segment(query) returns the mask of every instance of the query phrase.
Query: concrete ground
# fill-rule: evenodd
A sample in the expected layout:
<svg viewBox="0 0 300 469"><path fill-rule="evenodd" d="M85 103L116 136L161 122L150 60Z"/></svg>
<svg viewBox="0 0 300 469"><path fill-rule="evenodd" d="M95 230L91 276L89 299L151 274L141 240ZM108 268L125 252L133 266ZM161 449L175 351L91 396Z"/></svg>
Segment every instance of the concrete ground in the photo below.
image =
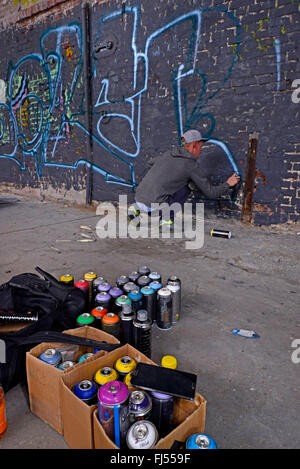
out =
<svg viewBox="0 0 300 469"><path fill-rule="evenodd" d="M262 227L246 226L235 220L217 218L214 214L205 213L205 231L204 246L196 250L187 250L183 239L97 239L92 242L78 242L89 232L82 229L81 225L88 225L94 229L99 218L94 209L76 208L53 202L44 202L21 197L16 204L0 204L0 235L1 244L0 283L4 283L14 275L24 272L34 272L34 267L39 266L57 277L71 271L77 280L87 271L93 270L113 283L118 275L131 272L145 263L153 270L160 271L164 279L174 273L182 279L183 308L180 322L168 331L162 331L153 325L153 360L158 363L164 354L174 354L178 361L178 369L197 374L197 391L207 399L206 432L213 437L221 449L292 448L300 448L300 422L297 416L299 408L299 364L293 362L293 341L300 338L299 300L300 254L300 225ZM68 448L62 436L29 411L25 390L19 385L6 394L8 432L0 442L0 448ZM236 328L255 330L261 337L253 339L236 336L231 331ZM211 238L210 228L220 228L232 231L232 239Z"/></svg>

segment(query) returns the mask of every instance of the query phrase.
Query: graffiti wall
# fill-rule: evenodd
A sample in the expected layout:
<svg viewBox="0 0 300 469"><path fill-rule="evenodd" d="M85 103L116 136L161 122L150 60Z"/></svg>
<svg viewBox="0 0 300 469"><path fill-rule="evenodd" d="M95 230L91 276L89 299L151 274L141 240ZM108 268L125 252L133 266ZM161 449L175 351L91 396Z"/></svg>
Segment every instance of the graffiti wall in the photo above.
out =
<svg viewBox="0 0 300 469"><path fill-rule="evenodd" d="M297 80L300 76L298 48L300 28L298 3L291 0L255 2L251 5L242 1L189 1L181 2L164 0L115 2L90 2L88 32L85 31L83 8L79 2L60 2L61 6L70 5L64 14L53 14L53 5L32 23L29 19L0 32L0 42L7 44L0 61L0 163L1 181L22 188L28 187L68 194L85 194L90 177L93 200L116 200L121 193L134 197L134 189L148 169L150 159L157 157L173 144L180 144L180 136L186 129L197 128L208 138L207 151L200 164L201 171L214 180L223 180L235 170L245 177L249 136L256 131L258 135L258 148L256 158L256 175L253 191L254 222L263 224L299 220L300 206L299 201L300 159L299 106L293 97L297 91ZM225 201L212 201L218 208L239 212L239 204ZM25 2L12 2L15 8ZM90 39L89 48L86 43L86 34Z"/></svg>

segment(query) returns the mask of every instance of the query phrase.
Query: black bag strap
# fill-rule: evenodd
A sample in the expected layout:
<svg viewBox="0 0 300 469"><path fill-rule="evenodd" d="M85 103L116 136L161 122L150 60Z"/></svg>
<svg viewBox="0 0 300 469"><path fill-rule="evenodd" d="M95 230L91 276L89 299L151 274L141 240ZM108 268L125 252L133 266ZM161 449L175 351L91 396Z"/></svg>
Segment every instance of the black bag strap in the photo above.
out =
<svg viewBox="0 0 300 469"><path fill-rule="evenodd" d="M53 295L43 292L39 290L37 291L27 285L22 285L17 283L13 281L12 281L8 284L12 287L24 290L30 293L34 296L40 296L52 299L55 302L57 302L57 299L53 297Z"/></svg>
<svg viewBox="0 0 300 469"><path fill-rule="evenodd" d="M65 343L90 347L97 348L108 352L112 351L121 346L121 344L110 344L106 342L101 342L91 339L75 336L69 334L52 331L39 331L29 336L10 338L13 341L20 345L39 343L46 342L54 342Z"/></svg>

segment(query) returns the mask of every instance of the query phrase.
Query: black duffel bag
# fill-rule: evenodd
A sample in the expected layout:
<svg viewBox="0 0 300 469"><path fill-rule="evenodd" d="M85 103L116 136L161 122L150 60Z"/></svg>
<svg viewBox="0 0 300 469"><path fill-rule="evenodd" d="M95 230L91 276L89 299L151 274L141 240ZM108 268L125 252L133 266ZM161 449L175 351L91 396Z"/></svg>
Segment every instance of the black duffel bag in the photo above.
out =
<svg viewBox="0 0 300 469"><path fill-rule="evenodd" d="M15 276L8 282L0 286L0 308L7 316L15 314L26 317L29 312L39 315L37 320L18 330L6 332L0 325L0 380L5 392L26 379L26 352L35 344L43 342L65 342L79 345L92 346L109 351L115 349L115 345L72 336L62 333L63 330L75 327L76 318L86 310L86 296L79 288L61 284L48 273L37 267L36 270L43 275L44 279L32 273L25 273Z"/></svg>

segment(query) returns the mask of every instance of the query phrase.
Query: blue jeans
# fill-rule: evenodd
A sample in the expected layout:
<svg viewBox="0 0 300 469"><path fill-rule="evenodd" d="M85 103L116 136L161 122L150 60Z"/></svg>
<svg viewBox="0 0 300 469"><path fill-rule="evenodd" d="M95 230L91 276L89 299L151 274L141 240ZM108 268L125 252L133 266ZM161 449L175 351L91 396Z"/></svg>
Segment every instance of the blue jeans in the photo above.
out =
<svg viewBox="0 0 300 469"><path fill-rule="evenodd" d="M190 194L190 190L188 186L184 186L184 187L173 194L168 196L166 203L167 202L170 206L174 203L179 203L183 209L184 204L188 198ZM141 211L148 213L151 217L151 213L156 210L143 204L138 202L136 202L136 204ZM175 214L173 210L170 214L171 220L174 221L174 218ZM163 214L159 213L161 219L162 215Z"/></svg>

